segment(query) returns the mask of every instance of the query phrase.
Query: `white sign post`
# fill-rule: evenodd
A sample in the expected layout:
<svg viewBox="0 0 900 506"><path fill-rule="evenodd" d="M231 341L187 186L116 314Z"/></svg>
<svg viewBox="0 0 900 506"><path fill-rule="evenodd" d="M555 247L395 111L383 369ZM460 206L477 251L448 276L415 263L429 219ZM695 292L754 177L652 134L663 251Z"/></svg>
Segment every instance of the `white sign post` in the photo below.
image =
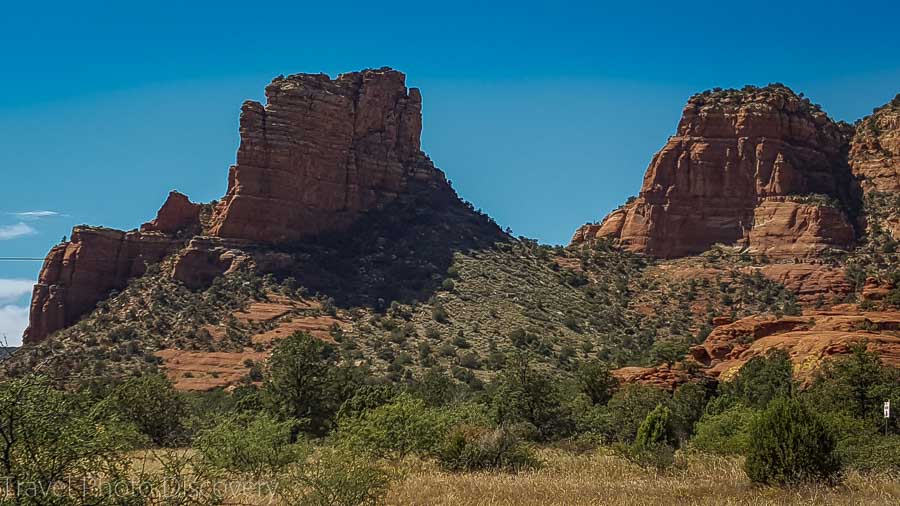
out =
<svg viewBox="0 0 900 506"><path fill-rule="evenodd" d="M890 404L890 400L886 400L888 401L885 401L883 407L885 423L885 434L887 437L888 431L888 424L890 416L890 410L891 406Z"/></svg>

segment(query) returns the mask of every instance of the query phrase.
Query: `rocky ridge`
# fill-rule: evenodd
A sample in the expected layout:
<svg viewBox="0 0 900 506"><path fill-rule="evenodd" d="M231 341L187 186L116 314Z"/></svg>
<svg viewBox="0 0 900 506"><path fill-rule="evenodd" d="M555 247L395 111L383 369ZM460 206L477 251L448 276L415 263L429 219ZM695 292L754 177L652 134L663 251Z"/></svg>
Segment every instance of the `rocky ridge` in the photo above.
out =
<svg viewBox="0 0 900 506"><path fill-rule="evenodd" d="M248 363L262 363L278 340L296 330L306 331L337 346L346 360L367 363L374 371L398 382L435 365L449 369L457 379L477 387L502 366L504 353L527 351L544 367L568 373L574 360L600 359L616 366L619 380L671 388L686 381L727 380L744 362L773 348L788 349L802 381L821 361L845 352L852 343L864 339L893 365L898 350L896 249L897 197L882 177L884 160L873 155L871 146L891 143L891 107L876 111L877 137L862 131L868 120L861 122L851 144L848 126L831 121L819 108L781 85L706 93L690 98L677 132L650 164L640 196L598 223L580 228L570 248L551 248L505 236L491 219L462 202L420 148L421 96L395 71L381 68L337 77L302 74L277 78L266 88L267 104L245 102L241 114L241 144L224 199L200 205L173 191L153 220L130 232L82 226L73 231L72 240L51 249L35 289L26 347L7 364L19 371L52 362L52 376L65 380L115 376L159 366L184 390L229 387L249 380ZM865 191L861 210L852 183L850 167Z"/></svg>

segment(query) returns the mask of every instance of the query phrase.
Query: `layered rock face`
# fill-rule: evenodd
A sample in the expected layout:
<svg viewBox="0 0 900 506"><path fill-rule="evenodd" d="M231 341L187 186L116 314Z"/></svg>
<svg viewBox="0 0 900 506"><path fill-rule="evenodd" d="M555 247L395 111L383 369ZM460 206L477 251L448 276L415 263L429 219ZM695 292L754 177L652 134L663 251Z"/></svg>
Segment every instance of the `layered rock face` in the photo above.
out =
<svg viewBox="0 0 900 506"><path fill-rule="evenodd" d="M577 243L600 237L612 238L629 250L664 258L680 257L702 252L715 243L742 244L760 253L776 255L811 255L829 247L846 247L853 239L853 230L840 208L816 203L812 196L841 203L850 199L849 170L846 163L847 130L833 122L822 111L783 86L772 85L762 88L709 92L692 97L685 108L676 133L654 157L646 173L639 197L611 214L600 225L586 225L576 232L572 242Z"/></svg>
<svg viewBox="0 0 900 506"><path fill-rule="evenodd" d="M420 149L421 96L417 89L406 89L404 74L387 68L344 74L333 80L326 75L300 74L277 78L266 88L267 104L244 102L240 120L241 141L236 164L229 170L227 194L209 214L208 206L192 203L185 195L172 191L154 219L131 232L76 226L70 242L54 247L47 256L32 298L30 324L25 336L25 343L39 342L55 331L71 325L115 289L122 289L130 278L144 274L146 267L174 254L167 272L193 289L208 285L215 277L232 271L251 261L241 247L262 248L269 244L296 241L325 233L340 232L366 213L411 193L434 190L450 199L458 199L443 175Z"/></svg>
<svg viewBox="0 0 900 506"><path fill-rule="evenodd" d="M215 212L210 233L214 236L270 243L298 240L308 236L345 227L366 211L392 200L405 191L410 179L442 179L420 150L421 97L417 89L406 90L404 74L388 68L341 75L333 81L326 75L296 75L275 79L266 89L267 105L246 101L241 112L241 141L236 164L230 170L227 194Z"/></svg>
<svg viewBox="0 0 900 506"><path fill-rule="evenodd" d="M710 376L726 381L735 375L740 368L754 357L764 356L774 349L781 349L788 353L794 365L794 376L802 382L809 381L822 362L832 357L849 353L853 344L865 342L869 350L878 353L884 364L894 367L900 366L900 337L896 334L900 327L900 314L896 311L860 313L851 309L847 311L820 311L807 313L800 317L787 317L753 316L715 328L702 345L691 348L691 356L700 363L711 367L705 370Z"/></svg>
<svg viewBox="0 0 900 506"><path fill-rule="evenodd" d="M854 174L859 180L864 191L900 192L900 95L897 95L890 103L878 109L870 116L861 121L851 142L850 155L850 163Z"/></svg>
<svg viewBox="0 0 900 506"><path fill-rule="evenodd" d="M111 290L124 288L129 279L144 274L147 265L157 263L178 248L180 242L167 235L155 233L125 232L109 229L80 226L74 228L70 241L56 246L50 251L44 263L32 296L29 326L25 332L23 342L29 344L40 341L55 331L73 324L85 313L92 309L98 301L106 298Z"/></svg>

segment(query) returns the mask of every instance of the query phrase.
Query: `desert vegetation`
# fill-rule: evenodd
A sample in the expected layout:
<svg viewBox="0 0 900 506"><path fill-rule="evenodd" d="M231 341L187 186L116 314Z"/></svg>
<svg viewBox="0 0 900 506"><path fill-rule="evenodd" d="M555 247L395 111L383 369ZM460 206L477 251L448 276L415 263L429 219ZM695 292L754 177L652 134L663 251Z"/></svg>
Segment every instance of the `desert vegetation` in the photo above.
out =
<svg viewBox="0 0 900 506"><path fill-rule="evenodd" d="M112 385L87 384L63 391L45 377L31 375L4 381L0 387L0 464L7 479L5 500L10 504L512 504L651 504L666 500L702 504L788 504L895 503L900 497L900 423L880 418L882 399L900 403L900 378L862 345L827 365L803 388L793 382L789 358L778 352L751 360L731 382L718 385L687 383L670 392L642 385L619 385L600 359L572 360L573 375L563 376L542 368L533 351L516 349L504 357L504 369L478 389L438 365L401 383L380 380L361 365L342 359L335 346L298 332L278 343L259 380L230 389L199 393L179 393L165 376L148 372Z"/></svg>

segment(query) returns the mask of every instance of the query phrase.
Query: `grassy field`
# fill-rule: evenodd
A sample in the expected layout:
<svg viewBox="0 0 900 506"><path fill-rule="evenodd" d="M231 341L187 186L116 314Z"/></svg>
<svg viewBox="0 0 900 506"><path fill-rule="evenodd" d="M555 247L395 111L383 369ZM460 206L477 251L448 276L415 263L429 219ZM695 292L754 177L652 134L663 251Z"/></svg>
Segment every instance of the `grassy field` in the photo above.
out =
<svg viewBox="0 0 900 506"><path fill-rule="evenodd" d="M393 485L387 503L394 505L542 505L660 505L900 505L900 476L864 476L851 472L847 474L842 485L837 487L811 486L787 489L758 487L751 484L743 473L740 460L701 456L684 457L678 469L662 473L643 470L612 454L605 452L581 455L546 449L540 453L545 465L541 470L516 474L477 473L445 473L430 464L406 463L406 477Z"/></svg>

